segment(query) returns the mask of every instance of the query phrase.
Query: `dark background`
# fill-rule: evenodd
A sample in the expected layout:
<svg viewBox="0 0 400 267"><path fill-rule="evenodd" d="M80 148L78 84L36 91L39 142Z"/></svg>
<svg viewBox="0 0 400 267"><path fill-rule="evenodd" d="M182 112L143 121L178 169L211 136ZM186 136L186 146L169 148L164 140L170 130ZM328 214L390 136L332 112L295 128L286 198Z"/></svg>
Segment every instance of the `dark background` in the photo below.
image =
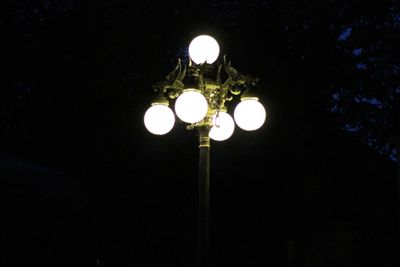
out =
<svg viewBox="0 0 400 267"><path fill-rule="evenodd" d="M199 34L210 34L220 43L221 55L227 54L239 71L261 78L255 91L269 113L265 125L257 131L247 132L237 128L229 141L211 143L211 252L213 266L399 266L398 151L395 146L399 136L399 38L400 10L398 1L220 1L188 1L184 2L47 0L43 1L16 1L2 10L0 24L3 29L3 74L0 97L0 192L1 202L0 234L1 240L0 266L195 266L196 247L198 147L197 132L186 130L185 125L177 123L169 134L162 136L151 135L144 127L143 116L154 96L152 84L165 78L180 57L186 64L188 44Z"/></svg>

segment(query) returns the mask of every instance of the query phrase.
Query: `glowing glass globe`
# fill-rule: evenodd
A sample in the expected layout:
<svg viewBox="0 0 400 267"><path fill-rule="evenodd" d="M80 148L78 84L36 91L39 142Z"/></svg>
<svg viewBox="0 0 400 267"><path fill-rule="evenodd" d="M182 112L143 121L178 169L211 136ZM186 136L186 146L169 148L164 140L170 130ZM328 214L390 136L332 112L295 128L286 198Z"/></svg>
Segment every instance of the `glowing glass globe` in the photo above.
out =
<svg viewBox="0 0 400 267"><path fill-rule="evenodd" d="M255 130L259 128L264 124L266 117L266 113L265 109L261 103L259 102L257 98L245 98L237 105L234 111L234 118L237 125L242 129L247 131L251 131Z"/></svg>
<svg viewBox="0 0 400 267"><path fill-rule="evenodd" d="M208 110L208 106L206 98L196 89L185 89L181 95L176 99L175 106L175 112L178 117L183 121L189 123L195 123L201 121L206 115Z"/></svg>
<svg viewBox="0 0 400 267"><path fill-rule="evenodd" d="M175 121L175 117L173 111L166 105L157 103L152 105L145 113L144 118L144 123L147 130L153 134L158 135L163 135L169 132L173 128Z"/></svg>
<svg viewBox="0 0 400 267"><path fill-rule="evenodd" d="M233 118L227 113L225 112L219 112L218 117L217 114L213 115L213 125L210 131L209 135L211 139L218 141L222 141L227 139L233 134L235 125Z"/></svg>
<svg viewBox="0 0 400 267"><path fill-rule="evenodd" d="M189 46L189 55L192 61L198 64L206 63L211 64L217 60L219 53L219 46L216 40L212 37L208 35L201 35L199 36L198 36L192 40Z"/></svg>

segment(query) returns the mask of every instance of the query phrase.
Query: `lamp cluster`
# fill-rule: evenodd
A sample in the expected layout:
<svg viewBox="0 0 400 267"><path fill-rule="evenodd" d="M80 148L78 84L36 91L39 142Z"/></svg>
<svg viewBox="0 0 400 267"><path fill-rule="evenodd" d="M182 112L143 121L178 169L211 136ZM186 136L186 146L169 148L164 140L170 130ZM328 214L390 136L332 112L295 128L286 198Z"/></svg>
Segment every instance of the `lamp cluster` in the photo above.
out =
<svg viewBox="0 0 400 267"><path fill-rule="evenodd" d="M218 141L227 140L233 133L236 125L242 129L248 131L256 130L264 124L266 117L266 111L258 98L250 94L249 89L257 83L258 79L251 76L242 74L232 67L225 55L222 62L216 69L216 79L209 78L215 72L215 68L212 64L216 61L219 55L219 45L215 39L207 35L200 35L193 39L189 46L189 64L184 66L179 58L176 68L162 81L153 86L158 95L144 114L144 124L148 131L156 135L163 135L171 131L175 123L175 114L179 120L188 124L188 129L206 125L209 129L209 138ZM240 94L240 102L236 106L233 113L233 117L228 113L226 103ZM173 100L175 113L169 106Z"/></svg>

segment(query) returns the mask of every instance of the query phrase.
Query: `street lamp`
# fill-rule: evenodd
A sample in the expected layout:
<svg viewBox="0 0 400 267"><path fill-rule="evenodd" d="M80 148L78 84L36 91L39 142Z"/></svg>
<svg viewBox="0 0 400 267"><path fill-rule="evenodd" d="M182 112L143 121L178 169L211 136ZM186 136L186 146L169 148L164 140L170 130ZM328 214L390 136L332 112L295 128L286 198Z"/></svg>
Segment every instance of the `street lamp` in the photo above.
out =
<svg viewBox="0 0 400 267"><path fill-rule="evenodd" d="M184 123L189 130L197 128L199 136L199 180L198 257L199 267L209 266L209 163L210 140L221 141L228 139L235 131L235 121L238 127L246 131L252 131L260 128L266 120L266 111L258 98L250 93L250 88L256 85L258 78L242 74L233 67L225 54L221 63L214 67L213 63L218 59L219 51L219 46L216 40L208 35L200 35L193 39L189 46L189 58L187 66L179 58L176 67L162 80L153 85L154 91L158 94L144 116L144 124L148 131L156 135L162 135L171 131L175 124L175 114L180 123ZM232 117L228 112L228 103L235 98L240 98L240 103L236 105ZM173 105L173 110L169 104Z"/></svg>

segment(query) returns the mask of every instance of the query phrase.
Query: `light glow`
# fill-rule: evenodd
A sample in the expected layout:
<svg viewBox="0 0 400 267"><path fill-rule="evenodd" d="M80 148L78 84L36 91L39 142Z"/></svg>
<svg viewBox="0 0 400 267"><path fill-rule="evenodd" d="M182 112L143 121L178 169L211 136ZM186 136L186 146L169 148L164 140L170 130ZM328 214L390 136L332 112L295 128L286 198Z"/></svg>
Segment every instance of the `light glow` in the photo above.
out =
<svg viewBox="0 0 400 267"><path fill-rule="evenodd" d="M183 121L189 123L195 123L201 121L206 115L208 110L208 106L206 98L196 89L185 89L181 95L176 99L175 106L175 112L178 117Z"/></svg>
<svg viewBox="0 0 400 267"><path fill-rule="evenodd" d="M212 118L213 118L213 125L210 131L209 135L211 139L218 141L222 141L227 139L233 134L235 126L234 120L233 119L228 113L220 111L218 114L214 114Z"/></svg>
<svg viewBox="0 0 400 267"><path fill-rule="evenodd" d="M245 98L237 105L234 111L234 118L237 125L242 129L248 131L252 131L260 128L264 124L266 117L266 113L265 109L261 103L259 102L257 98Z"/></svg>
<svg viewBox="0 0 400 267"><path fill-rule="evenodd" d="M217 41L212 37L208 35L200 35L198 36L192 40L189 46L189 55L192 61L198 64L206 63L211 64L217 60L219 53L219 46Z"/></svg>
<svg viewBox="0 0 400 267"><path fill-rule="evenodd" d="M163 135L169 132L173 128L175 121L175 117L173 111L166 105L156 103L158 104L154 104L149 108L148 108L144 116L144 123L147 130L153 134L158 135Z"/></svg>

